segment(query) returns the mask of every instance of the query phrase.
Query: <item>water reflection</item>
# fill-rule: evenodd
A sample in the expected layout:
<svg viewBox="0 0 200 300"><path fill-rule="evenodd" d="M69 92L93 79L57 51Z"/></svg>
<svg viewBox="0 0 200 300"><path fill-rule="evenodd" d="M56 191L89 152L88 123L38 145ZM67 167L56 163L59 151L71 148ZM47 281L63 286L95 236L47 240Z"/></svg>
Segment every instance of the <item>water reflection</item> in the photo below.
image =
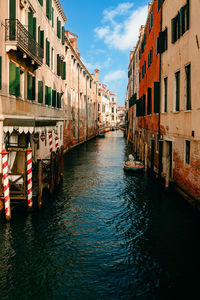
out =
<svg viewBox="0 0 200 300"><path fill-rule="evenodd" d="M180 198L176 195L163 193L158 183L144 174L127 174L122 170L123 162L127 156L129 151L126 146L122 134L118 132L107 133L106 139L95 139L65 156L64 182L53 196L47 198L41 211L28 214L16 211L10 224L6 224L0 219L0 299L173 299L190 292L189 299L193 299L193 293L197 287L198 270L200 265L199 254L200 247L198 239L200 229L199 215Z"/></svg>

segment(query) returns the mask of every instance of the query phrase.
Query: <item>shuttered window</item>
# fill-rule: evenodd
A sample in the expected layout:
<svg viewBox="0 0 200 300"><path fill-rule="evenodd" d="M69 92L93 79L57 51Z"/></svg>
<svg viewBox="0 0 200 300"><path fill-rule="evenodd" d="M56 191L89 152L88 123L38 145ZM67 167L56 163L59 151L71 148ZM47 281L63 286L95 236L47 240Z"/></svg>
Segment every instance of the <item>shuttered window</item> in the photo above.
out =
<svg viewBox="0 0 200 300"><path fill-rule="evenodd" d="M189 140L185 140L185 162L186 164L190 164L190 141Z"/></svg>
<svg viewBox="0 0 200 300"><path fill-rule="evenodd" d="M43 82L42 81L38 81L38 103L43 103Z"/></svg>
<svg viewBox="0 0 200 300"><path fill-rule="evenodd" d="M57 56L57 75L60 76L61 74L61 59L58 53Z"/></svg>
<svg viewBox="0 0 200 300"><path fill-rule="evenodd" d="M35 100L35 77L28 73L27 76L27 96L28 100Z"/></svg>
<svg viewBox="0 0 200 300"><path fill-rule="evenodd" d="M62 27L62 43L64 46L65 42L65 30L63 25Z"/></svg>
<svg viewBox="0 0 200 300"><path fill-rule="evenodd" d="M158 82L154 82L154 113L159 113L160 109L160 83Z"/></svg>
<svg viewBox="0 0 200 300"><path fill-rule="evenodd" d="M186 110L191 110L191 65L187 65L185 68L185 72L186 84Z"/></svg>
<svg viewBox="0 0 200 300"><path fill-rule="evenodd" d="M55 107L56 107L56 90L52 90L52 106Z"/></svg>
<svg viewBox="0 0 200 300"><path fill-rule="evenodd" d="M152 112L152 89L150 88L148 88L147 93L147 115L150 115Z"/></svg>
<svg viewBox="0 0 200 300"><path fill-rule="evenodd" d="M9 18L12 19L16 19L16 0L9 0Z"/></svg>
<svg viewBox="0 0 200 300"><path fill-rule="evenodd" d="M49 67L50 65L50 43L46 37L46 63Z"/></svg>
<svg viewBox="0 0 200 300"><path fill-rule="evenodd" d="M57 92L57 108L61 108L61 94Z"/></svg>
<svg viewBox="0 0 200 300"><path fill-rule="evenodd" d="M175 73L175 111L179 111L180 107L180 71L179 71Z"/></svg>
<svg viewBox="0 0 200 300"><path fill-rule="evenodd" d="M2 58L0 55L0 91L2 87Z"/></svg>
<svg viewBox="0 0 200 300"><path fill-rule="evenodd" d="M168 91L168 78L166 78L168 77L164 78L164 112L167 112L167 105Z"/></svg>
<svg viewBox="0 0 200 300"><path fill-rule="evenodd" d="M46 15L49 20L51 20L52 10L52 0L46 0Z"/></svg>
<svg viewBox="0 0 200 300"><path fill-rule="evenodd" d="M54 8L52 6L52 26L54 29Z"/></svg>
<svg viewBox="0 0 200 300"><path fill-rule="evenodd" d="M17 97L21 96L20 95L20 68L18 67L16 67L15 63L11 62L10 61L9 68L9 94L14 95Z"/></svg>
<svg viewBox="0 0 200 300"><path fill-rule="evenodd" d="M61 22L57 17L57 37L60 38L61 38Z"/></svg>
<svg viewBox="0 0 200 300"><path fill-rule="evenodd" d="M62 62L62 79L65 80L66 78L66 62Z"/></svg>
<svg viewBox="0 0 200 300"><path fill-rule="evenodd" d="M45 86L45 104L47 105L51 105L51 87Z"/></svg>
<svg viewBox="0 0 200 300"><path fill-rule="evenodd" d="M38 0L41 5L42 7L43 5L43 0Z"/></svg>

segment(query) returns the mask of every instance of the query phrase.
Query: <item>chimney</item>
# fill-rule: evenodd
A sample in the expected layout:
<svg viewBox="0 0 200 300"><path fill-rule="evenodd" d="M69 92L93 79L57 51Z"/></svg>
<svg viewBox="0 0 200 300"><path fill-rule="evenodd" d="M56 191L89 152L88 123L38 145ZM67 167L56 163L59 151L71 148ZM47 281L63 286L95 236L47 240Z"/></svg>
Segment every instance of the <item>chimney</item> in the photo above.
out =
<svg viewBox="0 0 200 300"><path fill-rule="evenodd" d="M95 80L98 84L99 78L99 70L97 69L95 69Z"/></svg>
<svg viewBox="0 0 200 300"><path fill-rule="evenodd" d="M78 53L78 56L80 60L80 53Z"/></svg>

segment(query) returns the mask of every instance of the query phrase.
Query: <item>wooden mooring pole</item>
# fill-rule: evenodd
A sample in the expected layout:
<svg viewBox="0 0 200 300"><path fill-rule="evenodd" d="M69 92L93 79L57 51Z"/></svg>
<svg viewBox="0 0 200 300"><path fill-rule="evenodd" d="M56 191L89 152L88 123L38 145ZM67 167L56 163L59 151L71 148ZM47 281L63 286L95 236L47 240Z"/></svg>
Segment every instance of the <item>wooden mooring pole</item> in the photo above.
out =
<svg viewBox="0 0 200 300"><path fill-rule="evenodd" d="M42 162L40 159L38 162L38 207L41 208L42 204L43 187L43 177Z"/></svg>

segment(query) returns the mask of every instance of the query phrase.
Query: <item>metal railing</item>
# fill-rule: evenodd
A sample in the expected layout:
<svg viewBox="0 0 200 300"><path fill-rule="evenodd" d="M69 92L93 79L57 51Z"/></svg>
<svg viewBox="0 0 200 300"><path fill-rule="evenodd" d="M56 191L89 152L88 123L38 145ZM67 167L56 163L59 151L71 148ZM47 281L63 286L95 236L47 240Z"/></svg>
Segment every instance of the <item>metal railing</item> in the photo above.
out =
<svg viewBox="0 0 200 300"><path fill-rule="evenodd" d="M18 19L6 19L5 22L5 40L8 41L15 41L18 43L19 47L23 49L26 53L31 55L33 59L37 59L38 60L42 63L43 55L43 50L33 37L27 30L19 21Z"/></svg>

